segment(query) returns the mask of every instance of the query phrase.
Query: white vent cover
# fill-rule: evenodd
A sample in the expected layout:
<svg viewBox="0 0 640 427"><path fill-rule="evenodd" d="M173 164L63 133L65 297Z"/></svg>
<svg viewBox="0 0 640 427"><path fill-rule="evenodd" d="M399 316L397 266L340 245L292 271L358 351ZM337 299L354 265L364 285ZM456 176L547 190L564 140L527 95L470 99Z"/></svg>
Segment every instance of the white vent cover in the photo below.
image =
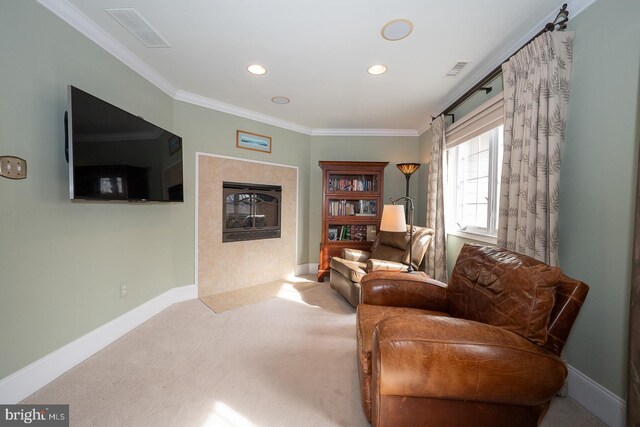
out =
<svg viewBox="0 0 640 427"><path fill-rule="evenodd" d="M471 61L458 61L450 71L446 73L445 77L455 77L459 75L463 70L470 62Z"/></svg>
<svg viewBox="0 0 640 427"><path fill-rule="evenodd" d="M170 47L170 44L133 8L110 8L104 10L148 48Z"/></svg>

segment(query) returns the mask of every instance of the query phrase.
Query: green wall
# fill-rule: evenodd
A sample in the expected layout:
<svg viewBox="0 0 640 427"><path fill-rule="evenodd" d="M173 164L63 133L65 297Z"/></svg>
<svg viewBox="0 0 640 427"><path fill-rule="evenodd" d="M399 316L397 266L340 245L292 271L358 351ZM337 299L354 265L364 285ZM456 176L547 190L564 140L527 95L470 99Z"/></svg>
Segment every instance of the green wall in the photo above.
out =
<svg viewBox="0 0 640 427"><path fill-rule="evenodd" d="M455 120L457 121L461 119L471 112L503 91L503 83L502 76L501 74L483 86L492 90L488 93L484 91L478 91L472 96L454 110L452 112L455 116Z"/></svg>
<svg viewBox="0 0 640 427"><path fill-rule="evenodd" d="M638 85L640 70L640 2L600 0L569 22L569 29L576 31L570 98L561 176L560 245L560 265L567 274L585 281L591 289L569 340L567 351L570 364L622 398L626 395L627 326L631 273L633 227L638 151ZM613 21L616 25L602 25Z"/></svg>
<svg viewBox="0 0 640 427"><path fill-rule="evenodd" d="M176 251L176 283L195 283L194 261L195 231L194 227L195 203L195 153L200 152L294 166L299 167L298 210L298 231L297 264L307 264L309 260L308 244L309 238L309 170L310 136L213 110L182 102L176 101L174 105L175 132L183 137L185 194L185 202L176 212L176 217L174 234ZM236 148L236 129L272 136L272 154Z"/></svg>
<svg viewBox="0 0 640 427"><path fill-rule="evenodd" d="M68 167L64 157L63 115L67 106L67 85L72 84L168 129L173 129L173 100L34 1L4 1L0 15L0 80L4 84L0 105L0 154L20 156L28 161L28 178L17 182L0 177L0 229L2 251L0 265L0 379L176 285L192 282L174 282L173 214L182 207L177 204L164 205L80 203L69 201ZM127 284L129 296L119 299L120 283Z"/></svg>
<svg viewBox="0 0 640 427"><path fill-rule="evenodd" d="M317 264L319 257L319 248L321 237L322 185L322 171L318 165L319 161L335 160L346 161L387 161L391 163L385 168L384 180L384 202L388 203L389 199L404 196L406 192L406 179L396 166L397 163L410 162L415 162L419 161L418 137L360 137L314 136L310 146L309 227L309 262ZM419 184L413 176L410 182L410 196L417 198Z"/></svg>
<svg viewBox="0 0 640 427"><path fill-rule="evenodd" d="M195 283L195 152L202 152L295 166L299 167L299 195L297 258L299 264L317 263L320 225L319 209L321 196L318 160L386 160L392 162L386 173L386 197L403 195L405 179L393 164L418 160L418 138L314 137L174 100L34 1L8 2L0 17L0 53L3 58L0 76L6 84L0 112L3 122L0 128L0 153L23 157L28 161L29 175L25 181L0 180L0 218L4 245L0 265L2 273L0 308L0 342L4 343L0 363L0 379L171 288ZM68 167L63 155L64 132L62 118L66 108L68 84L72 84L182 136L185 178L185 202L181 204L128 204L73 202L68 200ZM235 148L235 129L242 129L273 137L272 154L267 154ZM129 296L119 299L120 284L127 284ZM412 196L417 196L419 183L412 181Z"/></svg>
<svg viewBox="0 0 640 427"><path fill-rule="evenodd" d="M411 195L417 198L416 224L424 224L426 197L426 165L429 161L430 131L419 137L312 137L196 106L175 101L32 0L5 3L0 18L0 77L5 84L0 109L0 154L21 156L28 161L29 177L22 181L0 179L0 229L2 233L0 320L0 379L169 289L195 282L194 255L195 155L197 151L296 166L300 167L298 263L317 262L320 236L321 176L319 160L351 160L390 161L385 174L385 200L405 194L405 180L395 163L419 161L424 165L411 180ZM569 22L576 35L570 105L562 173L560 231L560 262L565 272L588 283L592 289L568 344L569 363L622 398L625 394L627 320L639 123L638 84L640 73L640 3L600 0ZM75 203L68 201L68 172L64 159L62 116L66 108L66 84L73 84L184 137L185 203L166 205ZM242 129L273 136L273 153L269 155L235 148L235 129ZM449 239L449 264L453 263L463 239ZM120 283L128 284L129 296L119 299ZM604 26L601 22L616 22L615 26ZM461 119L465 106L458 111Z"/></svg>

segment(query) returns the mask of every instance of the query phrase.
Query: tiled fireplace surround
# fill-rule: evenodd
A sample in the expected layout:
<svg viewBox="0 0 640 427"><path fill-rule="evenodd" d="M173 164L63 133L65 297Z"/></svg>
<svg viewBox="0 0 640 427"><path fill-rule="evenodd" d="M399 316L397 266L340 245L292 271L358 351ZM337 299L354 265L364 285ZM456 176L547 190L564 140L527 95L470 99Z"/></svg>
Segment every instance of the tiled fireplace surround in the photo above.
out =
<svg viewBox="0 0 640 427"><path fill-rule="evenodd" d="M217 156L199 153L197 158L198 166L197 248L198 252L198 296L201 297L287 278L295 272L296 261L297 181L298 170L294 167ZM233 242L222 243L222 197L223 181L275 185L282 185L281 230L281 238Z"/></svg>

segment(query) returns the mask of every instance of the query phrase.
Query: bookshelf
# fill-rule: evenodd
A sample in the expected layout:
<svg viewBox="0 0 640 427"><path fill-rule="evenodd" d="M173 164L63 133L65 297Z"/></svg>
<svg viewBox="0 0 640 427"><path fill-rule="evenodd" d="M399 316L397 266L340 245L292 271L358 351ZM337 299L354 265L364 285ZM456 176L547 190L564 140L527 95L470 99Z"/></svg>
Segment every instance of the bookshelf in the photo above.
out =
<svg viewBox="0 0 640 427"><path fill-rule="evenodd" d="M389 164L387 162L320 161L319 165L323 172L322 191L322 228L318 274L318 281L324 281L330 270L329 264L331 257L340 256L343 248L369 250L373 241L379 230L383 200L384 169Z"/></svg>

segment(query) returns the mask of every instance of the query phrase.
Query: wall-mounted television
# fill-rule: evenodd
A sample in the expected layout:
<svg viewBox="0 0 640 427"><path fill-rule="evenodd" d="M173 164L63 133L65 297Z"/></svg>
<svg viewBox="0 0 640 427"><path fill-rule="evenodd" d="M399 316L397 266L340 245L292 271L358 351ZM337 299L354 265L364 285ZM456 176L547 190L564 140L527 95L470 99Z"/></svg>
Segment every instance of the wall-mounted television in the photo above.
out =
<svg viewBox="0 0 640 427"><path fill-rule="evenodd" d="M183 202L183 180L182 139L178 136L77 88L69 84L68 89L68 113L65 117L67 134L66 148L68 154L69 170L70 200L126 201L139 202Z"/></svg>

